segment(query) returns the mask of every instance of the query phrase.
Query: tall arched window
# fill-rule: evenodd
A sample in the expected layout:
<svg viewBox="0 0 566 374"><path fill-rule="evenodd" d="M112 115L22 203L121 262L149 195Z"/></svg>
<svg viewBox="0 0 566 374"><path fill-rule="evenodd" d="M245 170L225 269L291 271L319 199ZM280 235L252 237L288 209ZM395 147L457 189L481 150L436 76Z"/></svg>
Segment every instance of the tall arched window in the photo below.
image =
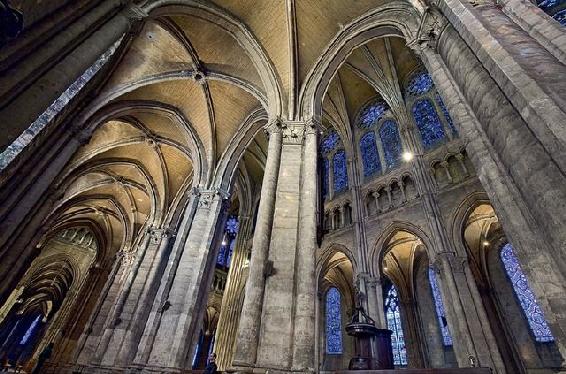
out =
<svg viewBox="0 0 566 374"><path fill-rule="evenodd" d="M437 94L436 92L435 99L443 114L447 122L451 132L453 136L458 136L458 134L457 130L445 105L441 97L438 93Z"/></svg>
<svg viewBox="0 0 566 374"><path fill-rule="evenodd" d="M392 168L398 164L400 158L402 147L397 124L391 120L386 120L382 125L379 131L381 141L383 148L384 156L387 168Z"/></svg>
<svg viewBox="0 0 566 374"><path fill-rule="evenodd" d="M427 99L419 99L414 104L412 110L417 127L420 133L422 142L425 149L430 149L442 141L445 137L444 130L436 111L431 101Z"/></svg>
<svg viewBox="0 0 566 374"><path fill-rule="evenodd" d="M237 233L238 233L239 225L238 220L236 216L230 216L227 220L225 226L224 236L221 245L217 258L217 266L229 268L232 254L235 246Z"/></svg>
<svg viewBox="0 0 566 374"><path fill-rule="evenodd" d="M329 162L328 160L325 156L322 160L322 169L321 173L322 173L321 177L322 181L322 191L323 197L326 197L329 191L328 187L329 169Z"/></svg>
<svg viewBox="0 0 566 374"><path fill-rule="evenodd" d="M507 243L501 248L500 256L507 274L511 282L516 295L522 308L530 328L537 342L553 342L554 338L546 320L544 314L539 305L534 294L529 286L528 281L522 270L518 259L511 244Z"/></svg>
<svg viewBox="0 0 566 374"><path fill-rule="evenodd" d="M452 339L447 323L446 316L441 295L438 285L436 274L433 268L429 267L428 273L430 286L432 291L437 317L441 331L442 335L443 341L444 346L452 346Z"/></svg>
<svg viewBox="0 0 566 374"><path fill-rule="evenodd" d="M334 155L333 162L334 189L334 193L339 193L345 191L348 187L347 165L346 160L345 151L341 150Z"/></svg>
<svg viewBox="0 0 566 374"><path fill-rule="evenodd" d="M401 366L407 365L407 355L400 315L398 294L395 286L391 284L385 300L385 312L387 323L387 328L393 332L391 337L392 341L392 348L394 361L394 365Z"/></svg>
<svg viewBox="0 0 566 374"><path fill-rule="evenodd" d="M377 173L381 173L381 165L377 148L376 143L375 135L372 129L364 135L360 140L360 150L362 159L364 175L366 177L370 176Z"/></svg>
<svg viewBox="0 0 566 374"><path fill-rule="evenodd" d="M342 340L341 317L341 296L339 291L334 286L327 291L326 298L326 352L329 354L342 354Z"/></svg>

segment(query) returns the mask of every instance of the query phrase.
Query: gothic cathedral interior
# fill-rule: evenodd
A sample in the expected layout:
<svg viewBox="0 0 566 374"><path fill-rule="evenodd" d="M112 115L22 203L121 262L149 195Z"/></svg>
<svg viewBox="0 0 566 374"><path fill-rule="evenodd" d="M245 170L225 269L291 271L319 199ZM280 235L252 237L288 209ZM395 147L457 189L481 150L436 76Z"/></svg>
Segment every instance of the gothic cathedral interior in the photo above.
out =
<svg viewBox="0 0 566 374"><path fill-rule="evenodd" d="M24 373L332 373L358 369L366 372L536 374L566 373L566 0L0 0L0 371Z"/></svg>

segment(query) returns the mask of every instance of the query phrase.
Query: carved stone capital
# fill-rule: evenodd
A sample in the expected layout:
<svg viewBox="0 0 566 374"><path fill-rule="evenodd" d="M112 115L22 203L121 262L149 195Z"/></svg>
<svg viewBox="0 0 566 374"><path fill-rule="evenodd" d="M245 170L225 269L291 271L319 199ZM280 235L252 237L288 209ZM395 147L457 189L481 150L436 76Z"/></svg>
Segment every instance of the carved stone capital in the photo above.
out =
<svg viewBox="0 0 566 374"><path fill-rule="evenodd" d="M277 118L270 120L266 127L265 128L266 135L270 136L269 135L282 132L282 122L281 120L278 116Z"/></svg>
<svg viewBox="0 0 566 374"><path fill-rule="evenodd" d="M283 144L292 144L299 145L303 143L304 138L305 134L306 126L304 122L287 122L282 125L283 140Z"/></svg>
<svg viewBox="0 0 566 374"><path fill-rule="evenodd" d="M218 187L214 189L204 190L199 190L198 194L199 198L198 204L199 208L209 208L212 204L215 199L219 200L228 201L230 196L228 192L221 188Z"/></svg>
<svg viewBox="0 0 566 374"><path fill-rule="evenodd" d="M421 55L428 49L436 51L438 41L442 33L448 24L449 24L447 20L436 5L430 4L425 10L422 16L419 28L417 34L414 39L407 42L407 46L415 51L416 55Z"/></svg>
<svg viewBox="0 0 566 374"><path fill-rule="evenodd" d="M139 22L143 20L148 17L148 12L147 14L146 10L139 6L140 5L130 3L124 8L123 13L126 18L132 22Z"/></svg>

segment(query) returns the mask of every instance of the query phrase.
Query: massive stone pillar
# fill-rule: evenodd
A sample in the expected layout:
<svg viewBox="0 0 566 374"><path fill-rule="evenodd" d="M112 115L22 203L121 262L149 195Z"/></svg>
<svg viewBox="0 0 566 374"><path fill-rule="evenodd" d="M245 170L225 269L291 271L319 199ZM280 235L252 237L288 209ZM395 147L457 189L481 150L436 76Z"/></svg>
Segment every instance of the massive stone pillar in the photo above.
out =
<svg viewBox="0 0 566 374"><path fill-rule="evenodd" d="M270 170L269 160L267 170L278 173L274 183L270 184L271 191L262 188L262 201L266 196L271 204L273 198L271 194L275 193L272 225L261 227L271 233L268 243L257 239L259 228L256 228L250 272L239 330L234 366L243 371L249 371L253 368L284 370L314 370L314 315L315 311L314 256L316 232L316 179L317 140L315 123L309 122L284 122L281 141L276 138L270 139L270 153L280 145L280 156L276 154L274 159L285 160ZM257 247L258 243L267 243L266 247ZM257 216L259 226L261 216ZM258 316L252 321L251 316Z"/></svg>
<svg viewBox="0 0 566 374"><path fill-rule="evenodd" d="M196 199L198 205L195 209L189 231L178 252L174 250L170 258L145 326L134 361L134 365L152 367L156 370L177 370L185 368L190 360L188 356L196 342L205 307L216 258L216 251L220 237L219 233L223 226L228 195L220 190L199 190Z"/></svg>
<svg viewBox="0 0 566 374"><path fill-rule="evenodd" d="M268 128L269 136L268 151L261 191L261 196L258 210L256 227L254 232L248 278L245 289L245 296L238 330L236 350L234 356L234 365L250 367L255 364L257 356L257 350L261 325L261 317L267 265L274 215L277 184L281 159L282 137L282 131L278 122L272 122Z"/></svg>
<svg viewBox="0 0 566 374"><path fill-rule="evenodd" d="M248 260L250 252L249 244L249 240L252 233L252 218L248 216L239 215L239 230L231 260L225 288L224 290L216 334L215 341L215 352L217 355L217 363L219 370L226 370L231 364L233 359L235 347L237 330L244 300L244 292L245 286L248 276Z"/></svg>
<svg viewBox="0 0 566 374"><path fill-rule="evenodd" d="M442 11L451 23L439 36L437 50L450 70L482 125L486 134L517 187L525 197L524 201L539 224L538 230L546 235L562 268L562 273L566 275L566 264L564 260L566 252L566 212L563 205L555 203L566 199L566 189L561 188L566 182L566 132L562 124L566 122L566 91L562 80L566 73L566 66L504 13L500 6L489 0L474 2L474 6L465 0L444 0L439 3ZM563 27L561 34L557 33L556 39L563 39L566 35ZM472 64L477 66L476 74L469 74ZM488 109L498 108L496 114ZM486 95L477 95L481 89ZM488 79L479 79L484 76Z"/></svg>
<svg viewBox="0 0 566 374"><path fill-rule="evenodd" d="M0 149L2 150L24 131L44 111L111 46L131 30L132 25L145 16L143 10L135 5L125 6L122 0L106 0L77 19L62 32L57 34L47 43L32 48L33 41L25 40L22 48L13 50L4 60L6 66L1 66L4 73L0 79L0 118L10 118L0 138Z"/></svg>
<svg viewBox="0 0 566 374"><path fill-rule="evenodd" d="M555 159L549 153L537 135L519 114L525 108L515 108L474 53L452 26L446 25L441 31L426 25L423 32L439 36L432 42L417 50L431 75L460 131L461 136L466 140L468 154L510 241L513 245L556 339L556 343L562 355L566 357L566 301L563 296L566 292L564 287L566 270L563 253L565 240L564 220L566 215L559 202L566 201L565 177ZM455 244L462 238L454 238ZM482 48L476 53L481 54Z"/></svg>

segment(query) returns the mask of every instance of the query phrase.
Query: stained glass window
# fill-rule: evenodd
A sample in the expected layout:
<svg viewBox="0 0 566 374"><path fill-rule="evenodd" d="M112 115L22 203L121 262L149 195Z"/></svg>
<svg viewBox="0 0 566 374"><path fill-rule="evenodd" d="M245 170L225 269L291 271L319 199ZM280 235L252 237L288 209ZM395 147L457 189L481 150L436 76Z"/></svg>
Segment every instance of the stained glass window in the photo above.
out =
<svg viewBox="0 0 566 374"><path fill-rule="evenodd" d="M238 220L236 216L230 216L226 221L225 225L224 236L217 258L217 265L223 267L229 267L236 240L235 241L239 228L239 224Z"/></svg>
<svg viewBox="0 0 566 374"><path fill-rule="evenodd" d="M399 307L399 300L397 291L394 285L391 285L387 294L385 301L385 312L387 323L387 328L393 332L391 337L392 341L392 348L394 361L394 365L399 366L403 366L407 365L407 353L404 338Z"/></svg>
<svg viewBox="0 0 566 374"><path fill-rule="evenodd" d="M446 137L441 123L433 104L427 99L420 99L414 103L412 111L415 121L420 133L422 142L425 149L430 149L439 143Z"/></svg>
<svg viewBox="0 0 566 374"><path fill-rule="evenodd" d="M342 354L342 340L341 317L341 297L340 293L336 288L332 287L327 291L326 298L326 352L329 354Z"/></svg>
<svg viewBox="0 0 566 374"><path fill-rule="evenodd" d="M543 313L528 283L528 281L522 270L518 259L511 244L507 243L503 247L500 254L505 270L512 283L514 291L520 303L531 330L534 335L537 342L553 342L554 338Z"/></svg>
<svg viewBox="0 0 566 374"><path fill-rule="evenodd" d="M383 149L385 161L387 165L387 168L392 168L398 164L400 157L402 148L401 146L401 142L397 125L394 121L390 120L386 120L383 124L380 129L379 133Z"/></svg>
<svg viewBox="0 0 566 374"><path fill-rule="evenodd" d="M322 168L322 174L321 179L322 177L322 189L323 197L326 197L329 191L328 189L329 183L329 161L327 158L323 158L322 163L323 163Z"/></svg>
<svg viewBox="0 0 566 374"><path fill-rule="evenodd" d="M566 0L537 0L537 6L562 25L566 27Z"/></svg>
<svg viewBox="0 0 566 374"><path fill-rule="evenodd" d="M373 131L368 131L360 140L360 150L362 158L364 176L367 177L377 173L381 173L381 165L377 148L376 142L375 135Z"/></svg>
<svg viewBox="0 0 566 374"><path fill-rule="evenodd" d="M412 95L417 96L421 95L429 91L434 85L432 79L428 73L422 72L415 75L410 81L407 87L407 92Z"/></svg>
<svg viewBox="0 0 566 374"><path fill-rule="evenodd" d="M441 295L438 284L435 271L432 267L429 267L428 273L430 286L432 291L437 317L441 331L443 339L443 344L446 346L452 346L452 339L447 323L446 316Z"/></svg>
<svg viewBox="0 0 566 374"><path fill-rule="evenodd" d="M387 104L382 101L378 101L370 104L365 107L362 111L359 118L358 125L361 128L368 128L372 127L377 124L377 123L384 113L388 108Z"/></svg>
<svg viewBox="0 0 566 374"><path fill-rule="evenodd" d="M452 132L453 136L458 136L458 134L457 129L456 129L449 113L440 95L437 93L435 96L436 101L442 112L447 122L451 132Z"/></svg>
<svg viewBox="0 0 566 374"><path fill-rule="evenodd" d="M23 336L20 342L19 343L20 345L24 345L26 344L36 328L40 320L41 316L42 315L37 315L37 316L33 321Z"/></svg>
<svg viewBox="0 0 566 374"><path fill-rule="evenodd" d="M0 170L4 169L43 129L49 123L56 117L61 111L83 88L109 60L114 53L121 42L123 38L120 38L103 54L74 82L34 121L21 135L0 154Z"/></svg>
<svg viewBox="0 0 566 374"><path fill-rule="evenodd" d="M348 181L346 159L345 152L342 150L335 153L333 160L333 165L334 187L334 192L337 193L345 191L348 187Z"/></svg>
<svg viewBox="0 0 566 374"><path fill-rule="evenodd" d="M339 143L340 139L339 135L334 131L332 131L322 139L321 146L321 150L323 154L326 154L333 150L336 146Z"/></svg>

